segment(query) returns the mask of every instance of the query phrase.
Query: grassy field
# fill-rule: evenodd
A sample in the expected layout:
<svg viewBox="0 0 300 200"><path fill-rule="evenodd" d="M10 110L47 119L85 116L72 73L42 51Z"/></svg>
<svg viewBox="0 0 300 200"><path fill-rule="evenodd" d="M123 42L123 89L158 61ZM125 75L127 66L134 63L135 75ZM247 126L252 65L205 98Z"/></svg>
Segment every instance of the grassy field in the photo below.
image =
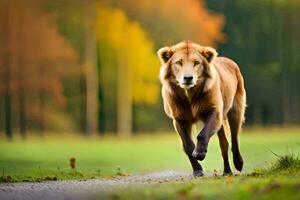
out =
<svg viewBox="0 0 300 200"><path fill-rule="evenodd" d="M244 199L242 200L251 199L268 199L272 200L277 199L296 200L300 200L300 159L297 162L297 167L291 167L285 170L272 170L259 173L255 173L251 175L243 175L231 177L224 177L220 176L214 177L205 177L182 182L183 181L175 182L173 181L144 186L137 185L116 190L109 192L108 197L110 199L126 199L130 200L139 199L177 199L181 200L190 199L222 199L227 200Z"/></svg>
<svg viewBox="0 0 300 200"><path fill-rule="evenodd" d="M227 200L244 199L256 199L273 200L277 199L298 200L300 199L300 156L294 153L289 153L283 156L276 155L277 160L272 162L273 164L267 168L258 170L258 168L251 173L232 176L223 176L215 175L211 177L205 177L183 181L170 181L160 182L156 184L151 184L146 186L136 185L112 191L108 193L108 199L126 199L130 200L139 199L177 199L181 200L190 199L223 199Z"/></svg>
<svg viewBox="0 0 300 200"><path fill-rule="evenodd" d="M12 142L4 141L0 141L0 176L6 177L5 181L24 181L56 179L86 179L110 176L120 174L132 174L163 170L177 170L191 172L191 168L188 160L182 150L180 141L178 136L175 134L161 134L136 136L131 138L115 138L111 137L95 138L87 138L71 137L65 136L59 139L53 136L42 139L31 138L25 141L17 139ZM300 146L300 133L299 129L282 130L278 129L271 130L250 130L244 131L241 135L241 151L245 161L244 170L245 173L250 173L257 168L266 168L271 166L276 157L272 152L279 155L283 155L289 152L299 152ZM216 135L210 141L207 157L202 163L205 171L211 171L216 170L221 173L223 164ZM76 160L76 170L71 170L69 161L73 156Z"/></svg>

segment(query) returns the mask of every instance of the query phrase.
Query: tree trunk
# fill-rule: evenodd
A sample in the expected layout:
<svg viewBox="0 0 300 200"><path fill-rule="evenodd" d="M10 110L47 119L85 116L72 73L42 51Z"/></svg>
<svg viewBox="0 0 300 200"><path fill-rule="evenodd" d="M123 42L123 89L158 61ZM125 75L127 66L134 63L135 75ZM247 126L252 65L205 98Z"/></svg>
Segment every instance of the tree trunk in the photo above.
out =
<svg viewBox="0 0 300 200"><path fill-rule="evenodd" d="M18 14L17 18L18 22L17 29L17 42L19 45L17 47L17 51L18 63L17 61L18 69L19 89L18 93L19 101L19 127L22 138L26 138L26 105L25 86L25 82L24 80L25 76L25 72L26 66L23 59L22 52L26 51L24 47L24 46L28 44L26 40L20 41L21 35L24 34L24 28L23 24L24 22L21 16Z"/></svg>
<svg viewBox="0 0 300 200"><path fill-rule="evenodd" d="M40 136L42 136L44 135L45 127L45 94L44 88L42 87L43 83L43 80L45 80L45 74L44 67L42 64L40 67L39 65L39 70L40 86L41 86L39 92L38 97L39 95L39 107L40 115L39 113L40 122L39 126Z"/></svg>
<svg viewBox="0 0 300 200"><path fill-rule="evenodd" d="M12 130L11 109L11 90L10 81L11 77L10 70L10 59L11 61L10 54L10 50L9 48L11 40L10 33L11 35L11 13L10 6L8 1L4 1L3 4L4 4L2 8L4 9L0 11L6 14L4 14L5 23L3 32L4 34L4 39L3 39L6 44L3 46L5 47L3 60L4 62L3 64L5 68L5 75L3 78L5 86L4 96L4 100L5 130L6 136L8 139L12 139Z"/></svg>
<svg viewBox="0 0 300 200"><path fill-rule="evenodd" d="M86 77L86 134L94 134L98 132L98 82L97 59L97 46L94 23L95 25L95 12L93 8L92 4L90 0L85 0L85 23L86 27L85 28L85 65L86 69L85 73Z"/></svg>
<svg viewBox="0 0 300 200"><path fill-rule="evenodd" d="M19 100L19 121L20 133L23 138L27 137L26 136L26 109L25 104L26 106L25 99L25 95L24 82L23 78L20 78L20 83ZM22 73L21 77L23 75ZM20 68L22 68L21 66Z"/></svg>
<svg viewBox="0 0 300 200"><path fill-rule="evenodd" d="M283 125L287 125L290 121L290 97L289 80L289 76L291 65L293 64L291 58L292 60L292 54L289 52L293 52L292 49L292 43L289 39L289 41L285 41L281 40L284 51L282 53L283 56L282 61L282 67L283 65L282 72L282 103L283 121ZM286 5L284 16L285 20L283 24L283 30L286 32L284 33L288 38L292 38L292 31L291 14L289 11L289 1Z"/></svg>
<svg viewBox="0 0 300 200"><path fill-rule="evenodd" d="M118 93L117 98L117 134L121 136L127 136L132 134L132 91L131 78L131 74L130 69L125 62L125 58L121 55L117 55L118 57L118 66L117 79L118 83L117 87Z"/></svg>
<svg viewBox="0 0 300 200"><path fill-rule="evenodd" d="M83 133L86 133L86 104L87 106L86 99L86 85L84 67L81 67L81 72L79 80L80 94L80 128Z"/></svg>

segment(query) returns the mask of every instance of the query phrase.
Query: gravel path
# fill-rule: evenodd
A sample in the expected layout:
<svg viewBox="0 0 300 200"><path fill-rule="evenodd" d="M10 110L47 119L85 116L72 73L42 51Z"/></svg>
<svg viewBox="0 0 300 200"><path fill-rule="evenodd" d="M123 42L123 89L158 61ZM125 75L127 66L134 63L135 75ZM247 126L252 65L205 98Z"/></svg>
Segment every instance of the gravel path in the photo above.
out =
<svg viewBox="0 0 300 200"><path fill-rule="evenodd" d="M0 199L3 200L20 199L24 200L47 199L57 199L55 200L66 199L74 200L81 199L89 199L98 198L106 192L114 189L118 187L125 187L130 185L139 184L152 184L167 181L175 180L179 181L192 179L192 177L189 173L170 171L164 171L162 172L157 172L145 174L137 175L126 176L114 178L104 179L96 179L84 181L71 180L65 181L50 181L31 183L4 183L0 184Z"/></svg>

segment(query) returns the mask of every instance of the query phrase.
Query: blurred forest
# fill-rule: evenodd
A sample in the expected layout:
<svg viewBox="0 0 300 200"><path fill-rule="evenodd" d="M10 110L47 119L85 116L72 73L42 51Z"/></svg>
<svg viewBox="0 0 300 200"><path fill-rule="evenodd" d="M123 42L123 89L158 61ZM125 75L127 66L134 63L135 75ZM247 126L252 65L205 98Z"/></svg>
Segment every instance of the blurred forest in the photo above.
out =
<svg viewBox="0 0 300 200"><path fill-rule="evenodd" d="M220 54L234 59L240 66L246 82L248 105L246 120L246 126L261 125L267 126L275 124L282 125L298 124L300 120L300 29L298 25L300 17L300 1L296 0L179 0L155 0L149 1L135 0L29 0L0 0L0 133L8 138L19 134L23 137L32 132L41 135L50 132L63 133L67 132L87 134L114 133L126 135L141 132L156 132L173 130L169 119L165 116L160 95L160 84L158 78L160 64L155 51L162 46L171 45L185 39L191 40L201 44L215 47Z"/></svg>

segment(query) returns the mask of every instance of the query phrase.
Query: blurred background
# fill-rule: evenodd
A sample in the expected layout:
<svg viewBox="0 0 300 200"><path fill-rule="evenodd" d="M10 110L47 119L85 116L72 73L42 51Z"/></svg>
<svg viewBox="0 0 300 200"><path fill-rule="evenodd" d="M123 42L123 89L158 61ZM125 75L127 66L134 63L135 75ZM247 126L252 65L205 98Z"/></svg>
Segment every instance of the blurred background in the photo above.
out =
<svg viewBox="0 0 300 200"><path fill-rule="evenodd" d="M90 135L111 134L124 135L137 134L143 132L153 133L173 131L172 124L164 113L158 76L160 64L155 52L161 47L174 44L182 40L188 39L201 44L215 47L220 55L230 57L238 63L244 76L246 85L248 104L246 115L246 126L270 126L297 125L300 121L300 28L299 24L300 14L300 0L154 0L150 1L134 0L0 0L0 134L2 138L25 137L29 134L43 135L48 133Z"/></svg>

